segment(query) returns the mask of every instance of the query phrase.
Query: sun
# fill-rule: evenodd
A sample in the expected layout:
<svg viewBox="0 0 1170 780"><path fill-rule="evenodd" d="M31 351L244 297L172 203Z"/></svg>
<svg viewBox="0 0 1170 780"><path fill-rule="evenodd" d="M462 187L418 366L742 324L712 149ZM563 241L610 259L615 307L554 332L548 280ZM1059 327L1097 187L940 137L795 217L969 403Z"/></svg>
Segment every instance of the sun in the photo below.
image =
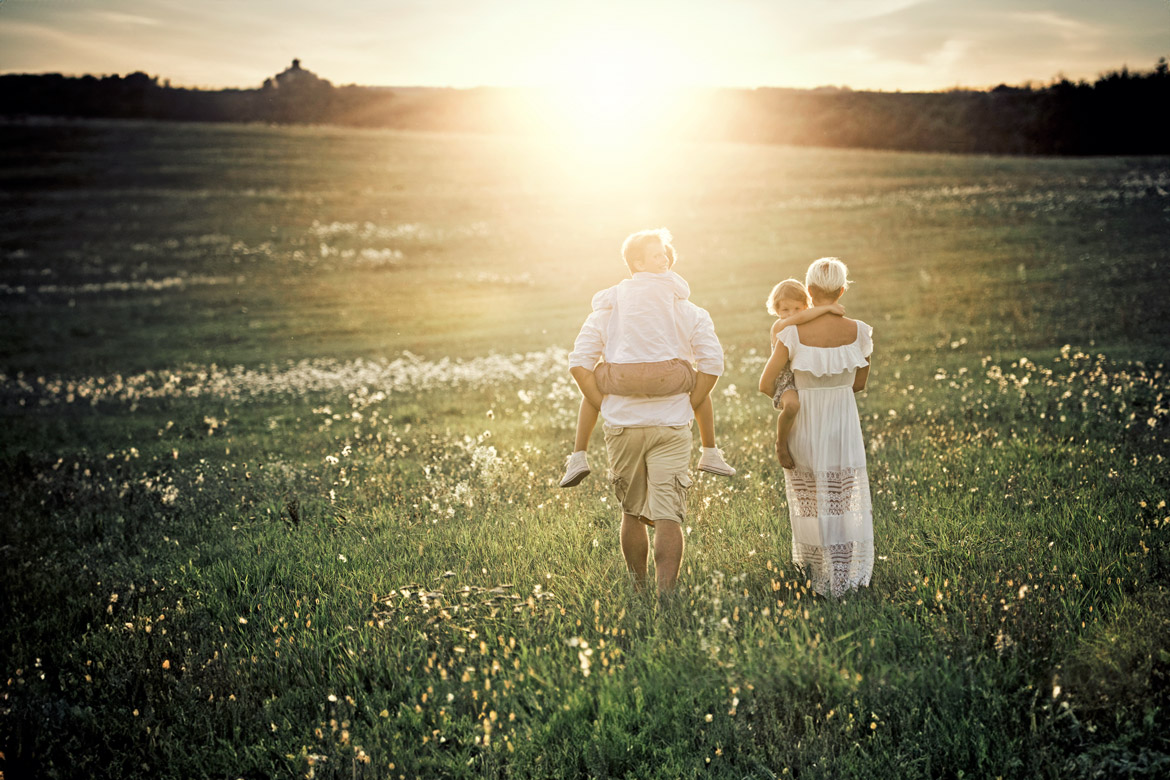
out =
<svg viewBox="0 0 1170 780"><path fill-rule="evenodd" d="M647 140L667 130L680 93L679 53L653 36L611 35L585 35L567 42L548 59L541 97L548 125L559 132L596 145L628 144Z"/></svg>

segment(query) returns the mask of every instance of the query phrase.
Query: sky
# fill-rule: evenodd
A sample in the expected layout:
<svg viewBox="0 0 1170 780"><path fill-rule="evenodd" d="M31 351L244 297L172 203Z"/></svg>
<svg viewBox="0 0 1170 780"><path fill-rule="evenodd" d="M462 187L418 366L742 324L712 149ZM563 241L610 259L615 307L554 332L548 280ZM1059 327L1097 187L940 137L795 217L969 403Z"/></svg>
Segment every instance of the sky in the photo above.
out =
<svg viewBox="0 0 1170 780"><path fill-rule="evenodd" d="M124 74L141 70L177 86L254 88L299 57L303 66L336 85L427 86L536 86L570 83L583 84L636 83L644 86L819 87L916 91L1047 83L1057 77L1088 80L1121 67L1148 72L1161 56L1170 56L1170 0L622 0L333 0L0 0L0 73Z"/></svg>

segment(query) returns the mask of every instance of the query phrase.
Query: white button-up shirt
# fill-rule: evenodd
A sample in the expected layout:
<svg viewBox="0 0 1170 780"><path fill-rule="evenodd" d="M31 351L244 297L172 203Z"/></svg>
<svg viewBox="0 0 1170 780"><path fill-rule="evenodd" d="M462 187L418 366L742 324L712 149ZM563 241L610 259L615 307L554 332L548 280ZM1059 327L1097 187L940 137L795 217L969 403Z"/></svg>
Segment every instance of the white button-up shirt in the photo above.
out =
<svg viewBox="0 0 1170 780"><path fill-rule="evenodd" d="M593 370L600 358L615 363L638 363L682 359L694 363L700 372L720 377L724 370L723 352L708 312L687 300L690 289L680 275L670 271L660 274L639 271L630 278L593 296L593 310L582 326L569 357L569 366ZM687 393L669 396L604 396L601 413L608 425L621 427L675 426L688 424L694 417Z"/></svg>

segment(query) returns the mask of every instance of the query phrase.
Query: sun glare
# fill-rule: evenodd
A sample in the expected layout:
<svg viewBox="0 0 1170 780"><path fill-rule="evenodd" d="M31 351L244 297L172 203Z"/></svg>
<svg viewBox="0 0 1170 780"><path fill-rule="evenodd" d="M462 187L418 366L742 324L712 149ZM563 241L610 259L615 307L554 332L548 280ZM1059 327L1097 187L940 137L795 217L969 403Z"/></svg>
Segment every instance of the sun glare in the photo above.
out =
<svg viewBox="0 0 1170 780"><path fill-rule="evenodd" d="M677 106L679 87L676 53L652 38L603 39L584 37L559 51L544 80L543 103L549 126L557 132L590 144L609 146L644 142L669 129L670 119Z"/></svg>

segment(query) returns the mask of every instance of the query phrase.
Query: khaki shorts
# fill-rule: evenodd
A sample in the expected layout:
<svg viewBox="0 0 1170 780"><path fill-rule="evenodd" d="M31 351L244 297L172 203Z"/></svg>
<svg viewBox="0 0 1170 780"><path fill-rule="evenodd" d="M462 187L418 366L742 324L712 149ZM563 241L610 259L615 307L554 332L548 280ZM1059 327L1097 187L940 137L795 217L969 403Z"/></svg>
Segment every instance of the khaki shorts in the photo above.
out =
<svg viewBox="0 0 1170 780"><path fill-rule="evenodd" d="M680 359L659 362L618 364L605 362L599 362L593 371L600 391L607 395L632 395L665 396L691 392L695 386L696 371L688 362Z"/></svg>
<svg viewBox="0 0 1170 780"><path fill-rule="evenodd" d="M687 492L691 484L689 469L692 443L691 426L619 427L604 425L605 439L609 460L609 478L624 512L653 521L668 520L680 523L686 518Z"/></svg>

